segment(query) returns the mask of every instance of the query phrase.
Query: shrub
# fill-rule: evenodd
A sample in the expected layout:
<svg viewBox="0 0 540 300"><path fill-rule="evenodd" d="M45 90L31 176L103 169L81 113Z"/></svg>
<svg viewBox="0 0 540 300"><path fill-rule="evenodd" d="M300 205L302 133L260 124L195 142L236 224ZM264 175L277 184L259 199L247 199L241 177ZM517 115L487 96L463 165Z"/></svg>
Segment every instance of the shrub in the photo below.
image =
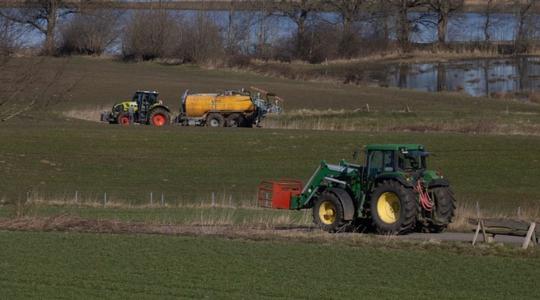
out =
<svg viewBox="0 0 540 300"><path fill-rule="evenodd" d="M122 54L124 59L145 60L149 60L157 58L166 58L171 56L175 46L175 34L178 29L178 25L168 11L160 10L153 10L149 11L139 11L135 12L125 27L122 38Z"/></svg>
<svg viewBox="0 0 540 300"><path fill-rule="evenodd" d="M99 10L75 15L71 21L61 28L60 33L60 43L58 48L59 54L77 54L100 55L115 41L118 36L118 19L120 14L116 12L106 11Z"/></svg>
<svg viewBox="0 0 540 300"><path fill-rule="evenodd" d="M203 63L220 59L224 53L223 38L221 34L220 29L217 24L213 21L204 13L199 13L194 19L180 22L178 32L177 41L175 47L173 56L186 62Z"/></svg>

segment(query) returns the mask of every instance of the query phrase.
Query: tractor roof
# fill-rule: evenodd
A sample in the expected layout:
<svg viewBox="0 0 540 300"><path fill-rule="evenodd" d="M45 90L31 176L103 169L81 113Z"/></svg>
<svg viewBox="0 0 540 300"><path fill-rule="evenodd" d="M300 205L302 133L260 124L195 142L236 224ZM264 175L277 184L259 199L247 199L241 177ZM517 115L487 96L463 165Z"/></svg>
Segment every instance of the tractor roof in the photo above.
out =
<svg viewBox="0 0 540 300"><path fill-rule="evenodd" d="M424 146L419 144L371 144L366 146L366 150L370 151L377 150L384 150L397 151L402 149L411 150L424 150Z"/></svg>
<svg viewBox="0 0 540 300"><path fill-rule="evenodd" d="M135 92L137 93L141 93L154 94L160 94L156 91L151 91L143 90L139 90Z"/></svg>

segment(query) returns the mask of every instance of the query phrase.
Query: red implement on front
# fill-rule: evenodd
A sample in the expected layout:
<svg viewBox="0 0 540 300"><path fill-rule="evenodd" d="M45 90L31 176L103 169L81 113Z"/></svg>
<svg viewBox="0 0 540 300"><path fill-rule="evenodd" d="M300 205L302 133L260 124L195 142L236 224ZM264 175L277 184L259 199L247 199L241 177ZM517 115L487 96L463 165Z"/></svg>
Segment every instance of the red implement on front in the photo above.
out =
<svg viewBox="0 0 540 300"><path fill-rule="evenodd" d="M302 181L298 180L284 180L280 180L264 181L259 184L258 191L258 202L260 207L272 208L279 209L291 209L291 200L292 196L296 196L300 194L303 186Z"/></svg>

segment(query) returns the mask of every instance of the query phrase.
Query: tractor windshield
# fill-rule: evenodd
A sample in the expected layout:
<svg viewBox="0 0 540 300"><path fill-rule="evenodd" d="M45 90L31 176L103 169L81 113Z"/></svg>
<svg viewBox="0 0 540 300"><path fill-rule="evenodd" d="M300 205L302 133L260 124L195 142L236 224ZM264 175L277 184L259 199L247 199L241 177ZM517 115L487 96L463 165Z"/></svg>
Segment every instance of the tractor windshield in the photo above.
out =
<svg viewBox="0 0 540 300"><path fill-rule="evenodd" d="M157 99L159 94L155 93L141 92L136 92L133 97L133 100L131 101L138 102L138 103L141 102L151 105L157 102Z"/></svg>
<svg viewBox="0 0 540 300"><path fill-rule="evenodd" d="M400 152L398 156L398 167L402 170L406 171L410 171L421 170L426 168L426 158L428 155L428 153L423 151L407 151L405 152Z"/></svg>

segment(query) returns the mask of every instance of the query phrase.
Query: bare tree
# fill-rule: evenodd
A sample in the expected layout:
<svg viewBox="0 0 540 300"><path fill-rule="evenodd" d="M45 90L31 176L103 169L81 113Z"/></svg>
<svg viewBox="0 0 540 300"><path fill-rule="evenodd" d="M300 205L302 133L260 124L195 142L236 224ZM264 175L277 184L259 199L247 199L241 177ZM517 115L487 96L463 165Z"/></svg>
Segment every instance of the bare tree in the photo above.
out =
<svg viewBox="0 0 540 300"><path fill-rule="evenodd" d="M256 36L256 40L254 43L254 53L257 57L261 58L266 59L270 56L270 48L268 44L270 35L269 32L270 28L269 21L273 15L273 11L275 8L275 3L269 1L249 0L245 0L241 2L245 5L248 5L253 12L253 32Z"/></svg>
<svg viewBox="0 0 540 300"><path fill-rule="evenodd" d="M396 26L397 38L401 51L406 52L410 51L410 33L413 27L414 22L409 19L409 14L412 10L425 5L425 0L386 0L391 7L395 10L396 16Z"/></svg>
<svg viewBox="0 0 540 300"><path fill-rule="evenodd" d="M21 26L6 18L0 16L0 56L4 56L4 57L13 53L20 47L21 43L21 37L25 31Z"/></svg>
<svg viewBox="0 0 540 300"><path fill-rule="evenodd" d="M276 3L275 9L277 14L287 17L295 23L297 27L295 41L295 52L296 56L302 59L308 60L310 51L305 45L308 37L307 37L306 33L308 18L310 15L318 11L322 8L323 2L320 0L282 0L278 3Z"/></svg>
<svg viewBox="0 0 540 300"><path fill-rule="evenodd" d="M360 20L367 15L368 8L368 4L372 4L370 0L326 0L325 4L332 9L337 12L340 16L342 27L342 32L338 50L340 56L349 58L358 55L360 44L358 33L354 27L355 22Z"/></svg>
<svg viewBox="0 0 540 300"><path fill-rule="evenodd" d="M517 21L515 37L515 47L514 51L517 53L522 53L528 51L530 41L529 36L534 26L532 25L534 16L532 15L534 8L538 3L538 0L514 0L513 6L515 10Z"/></svg>
<svg viewBox="0 0 540 300"><path fill-rule="evenodd" d="M0 69L0 121L2 122L37 111L42 111L46 108L51 107L69 101L74 88L85 78L84 71L79 70L78 74L66 74L69 62L68 60L51 60L43 57L24 59L14 59L10 61Z"/></svg>
<svg viewBox="0 0 540 300"><path fill-rule="evenodd" d="M175 38L177 40L173 56L180 59L184 62L189 62L204 63L221 58L223 53L223 38L221 34L219 26L203 11L200 11L194 19L189 21L187 20L180 23Z"/></svg>
<svg viewBox="0 0 540 300"><path fill-rule="evenodd" d="M451 14L462 9L464 4L464 0L427 0L426 4L430 11L437 13L437 22L438 44L443 46L446 42L446 36L449 19Z"/></svg>
<svg viewBox="0 0 540 300"><path fill-rule="evenodd" d="M62 27L60 31L61 39L59 47L59 52L65 54L78 54L101 55L105 50L109 46L117 39L119 32L118 27L118 20L122 13L117 10L94 10L90 11L86 11L76 15L73 19Z"/></svg>
<svg viewBox="0 0 540 300"><path fill-rule="evenodd" d="M243 1L237 0L232 0L229 5L228 18L225 30L225 48L228 55L236 55L240 53L244 54L249 51L249 45L250 34L253 27L257 22L259 18L257 17L258 11L254 9L254 10L243 11L242 13L237 13L236 8L239 4L249 5L253 8L256 8L255 3L244 0ZM259 22L265 22L262 18Z"/></svg>
<svg viewBox="0 0 540 300"><path fill-rule="evenodd" d="M392 7L388 1L379 1L373 0L368 3L369 9L371 12L371 20L374 27L373 42L378 43L379 50L387 50L389 44L391 40L391 22L393 13L392 11Z"/></svg>
<svg viewBox="0 0 540 300"><path fill-rule="evenodd" d="M494 4L495 0L487 0L485 5L485 9L484 13L485 19L483 26L484 41L488 43L491 41L491 36L490 31L492 24L493 20L492 19L492 15L494 7Z"/></svg>
<svg viewBox="0 0 540 300"><path fill-rule="evenodd" d="M360 19L362 13L366 11L367 8L366 5L368 3L372 1L368 0L326 0L324 3L331 8L338 14L340 15L341 20L344 31L348 31L351 25L352 24Z"/></svg>
<svg viewBox="0 0 540 300"><path fill-rule="evenodd" d="M55 33L57 25L59 19L71 14L75 13L79 10L73 5L73 1L55 0L26 0L26 8L12 10L8 13L0 10L0 15L14 22L20 23L31 27L37 30L45 36L45 40L43 46L43 54L47 55L51 55L55 53Z"/></svg>

